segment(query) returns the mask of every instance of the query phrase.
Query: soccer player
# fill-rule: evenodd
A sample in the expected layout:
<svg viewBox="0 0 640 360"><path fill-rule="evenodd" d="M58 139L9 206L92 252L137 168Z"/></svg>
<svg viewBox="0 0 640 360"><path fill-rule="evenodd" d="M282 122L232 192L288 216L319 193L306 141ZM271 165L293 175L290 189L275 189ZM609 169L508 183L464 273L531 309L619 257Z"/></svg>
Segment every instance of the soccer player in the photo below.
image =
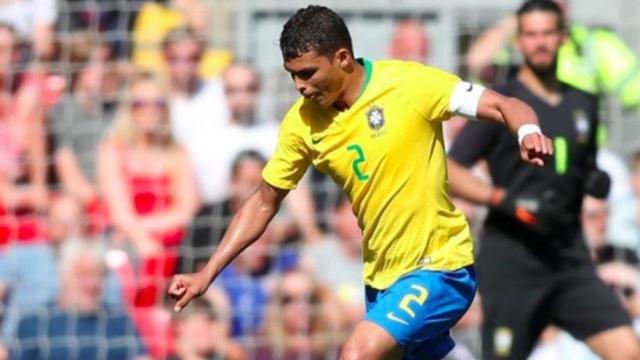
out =
<svg viewBox="0 0 640 360"><path fill-rule="evenodd" d="M342 188L350 200L363 231L364 280L366 285L367 314L346 341L341 354L342 359L384 359L402 356L423 359L440 359L454 347L448 331L465 312L473 299L476 287L473 259L472 239L464 217L450 202L446 185L446 160L441 122L456 114L486 118L506 125L520 136L520 148L513 150L525 161L542 167L544 158L552 152L552 143L540 133L537 117L531 108L520 101L460 80L457 76L416 63L397 61L372 62L354 57L351 39L344 21L332 10L318 5L300 9L284 26L279 40L285 69L290 73L296 89L303 97L292 106L281 125L277 150L263 171L263 183L237 213L223 239L204 269L197 273L175 276L168 292L177 300L175 308L178 312L194 297L202 294L225 266L260 236L289 190L294 188L310 165L331 176Z"/></svg>
<svg viewBox="0 0 640 360"><path fill-rule="evenodd" d="M604 359L640 359L640 351L628 318L615 296L597 277L582 236L579 221L579 212L584 194L604 198L608 192L609 178L595 167L596 144L595 135L598 122L598 102L595 97L558 81L556 74L557 55L564 36L563 18L557 4L548 0L532 0L524 3L517 12L518 26L517 44L525 59L516 77L497 90L530 104L539 116L546 133L554 139L555 157L540 168L524 166L511 154L519 148L509 133L494 124L471 122L463 129L449 153L449 182L452 192L469 200L490 206L478 255L477 264L484 317L482 340L483 359L525 359L547 324L557 325L583 341ZM474 177L467 169L481 159L486 159L494 186L485 184Z"/></svg>

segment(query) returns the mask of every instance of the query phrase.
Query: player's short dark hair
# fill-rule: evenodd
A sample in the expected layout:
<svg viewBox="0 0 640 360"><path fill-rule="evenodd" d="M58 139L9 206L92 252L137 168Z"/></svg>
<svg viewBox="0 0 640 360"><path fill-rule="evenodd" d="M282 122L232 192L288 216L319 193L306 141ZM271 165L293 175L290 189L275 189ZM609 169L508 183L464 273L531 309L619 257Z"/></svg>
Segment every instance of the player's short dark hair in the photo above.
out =
<svg viewBox="0 0 640 360"><path fill-rule="evenodd" d="M302 55L307 52L315 50L318 54L328 56L332 55L341 48L346 48L353 56L352 40L348 29L344 21L339 15L329 8L322 6L313 5L300 9L287 21L283 27L280 38L280 46L284 60L288 61Z"/></svg>
<svg viewBox="0 0 640 360"><path fill-rule="evenodd" d="M559 5L555 2L551 0L527 0L519 8L516 13L517 17L519 18L523 15L535 12L550 12L555 14L557 18L558 22L557 22L559 30L564 30L565 26L565 22L563 14L561 9Z"/></svg>

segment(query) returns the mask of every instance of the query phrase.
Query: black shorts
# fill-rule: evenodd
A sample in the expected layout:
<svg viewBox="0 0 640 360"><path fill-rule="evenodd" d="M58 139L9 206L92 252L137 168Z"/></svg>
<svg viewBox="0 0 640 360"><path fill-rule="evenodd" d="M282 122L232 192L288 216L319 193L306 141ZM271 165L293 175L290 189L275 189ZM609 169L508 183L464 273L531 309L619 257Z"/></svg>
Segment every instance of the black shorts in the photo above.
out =
<svg viewBox="0 0 640 360"><path fill-rule="evenodd" d="M544 260L532 255L527 247L516 240L493 234L484 238L476 264L484 318L482 335L483 359L526 359L545 327L551 324L565 330L575 337L582 340L606 330L630 324L630 319L613 292L598 277L592 264L588 260L570 267L558 267L548 266Z"/></svg>

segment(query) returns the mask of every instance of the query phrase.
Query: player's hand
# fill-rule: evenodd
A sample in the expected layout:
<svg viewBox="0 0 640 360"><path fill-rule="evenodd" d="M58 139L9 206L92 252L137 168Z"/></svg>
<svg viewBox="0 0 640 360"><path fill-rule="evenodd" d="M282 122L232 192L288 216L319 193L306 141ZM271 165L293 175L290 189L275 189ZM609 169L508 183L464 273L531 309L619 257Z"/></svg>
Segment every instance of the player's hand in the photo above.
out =
<svg viewBox="0 0 640 360"><path fill-rule="evenodd" d="M204 273L202 271L194 273L174 275L168 290L169 295L177 301L174 307L174 311L178 312L188 305L191 300L204 294L209 287L210 281Z"/></svg>
<svg viewBox="0 0 640 360"><path fill-rule="evenodd" d="M544 166L544 158L553 155L553 145L551 140L542 134L537 133L533 133L525 136L520 144L520 155L522 160L531 164L538 166Z"/></svg>
<svg viewBox="0 0 640 360"><path fill-rule="evenodd" d="M554 191L547 191L538 195L529 195L513 194L502 190L498 190L491 199L490 206L498 211L506 214L514 218L520 223L532 230L541 234L548 234L552 229L564 226L572 221L572 216L565 211L557 202L557 197Z"/></svg>

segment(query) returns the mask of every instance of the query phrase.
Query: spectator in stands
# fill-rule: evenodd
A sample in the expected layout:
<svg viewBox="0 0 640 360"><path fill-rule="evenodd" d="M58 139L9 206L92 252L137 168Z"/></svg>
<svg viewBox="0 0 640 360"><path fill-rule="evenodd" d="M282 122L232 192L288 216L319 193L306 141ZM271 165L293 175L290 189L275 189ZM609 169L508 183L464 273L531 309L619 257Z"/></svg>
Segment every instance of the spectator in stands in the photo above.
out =
<svg viewBox="0 0 640 360"><path fill-rule="evenodd" d="M102 143L99 148L97 175L100 190L106 201L116 229L116 241L125 239L134 249L139 280L134 299L136 306L152 306L161 298L166 281L174 273L177 260L177 249L197 208L197 196L189 160L184 150L174 142L170 129L167 93L159 80L148 74L142 74L131 81L128 94L116 115L113 130Z"/></svg>
<svg viewBox="0 0 640 360"><path fill-rule="evenodd" d="M365 312L364 292L362 290L362 234L350 203L347 198L343 196L334 209L331 218L335 234L326 236L320 241L303 246L301 264L306 269L313 273L321 284L331 290L343 310L343 316L344 324L350 329L362 318Z"/></svg>
<svg viewBox="0 0 640 360"><path fill-rule="evenodd" d="M401 20L396 24L390 45L389 52L389 56L394 59L424 63L428 61L429 48L430 42L426 32L424 24L415 19L410 18Z"/></svg>
<svg viewBox="0 0 640 360"><path fill-rule="evenodd" d="M193 303L193 307L183 312L175 313L173 322L176 336L177 347L176 359L191 360L203 360L215 358L219 358L231 360L239 360L246 359L245 351L237 344L229 338L228 330L224 324L224 320L220 319L222 315L212 307L210 303L203 298L199 298Z"/></svg>
<svg viewBox="0 0 640 360"><path fill-rule="evenodd" d="M240 257L232 263L222 272L216 285L228 295L231 305L230 311L231 317L231 335L238 339L253 336L264 324L264 318L269 296L269 280L277 279L278 273L272 271L270 251L274 249L267 233L248 250L248 255Z"/></svg>
<svg viewBox="0 0 640 360"><path fill-rule="evenodd" d="M204 36L210 33L211 15L206 2L201 0L170 0L162 2L147 1L141 6L133 28L132 38L134 50L132 58L133 62L137 67L146 71L159 71L163 69L161 45L168 33L178 29L188 29L199 36ZM231 62L233 57L231 52L226 50L203 49L202 60L197 64L196 71L204 78L216 77Z"/></svg>
<svg viewBox="0 0 640 360"><path fill-rule="evenodd" d="M197 218L194 223L194 235L190 236L181 253L181 269L185 272L191 272L199 270L205 265L218 242L228 227L232 217L242 204L257 187L262 179L261 173L266 163L266 158L254 151L244 151L237 155L230 167L230 181L231 195L223 201L213 204L208 212L209 218ZM201 221L207 219L206 227Z"/></svg>
<svg viewBox="0 0 640 360"><path fill-rule="evenodd" d="M2 327L2 338L6 340L13 332L18 318L22 313L44 306L53 301L59 292L60 286L57 278L50 275L58 272L59 264L58 252L60 247L64 242L82 239L87 241L91 239L88 235L83 211L79 203L72 197L61 194L52 198L49 210L48 227L48 237L45 241L23 244L13 244L0 258L0 300L6 303ZM114 306L122 305L121 285L113 272L108 272L103 299L106 304Z"/></svg>
<svg viewBox="0 0 640 360"><path fill-rule="evenodd" d="M124 3L119 0L100 0L93 4L88 3L84 0L58 0L59 8L56 32L64 35L57 38L58 42L64 42L70 39L83 37L90 34L99 36L109 44L109 48L113 51L112 56L119 59L129 58L131 50L131 32L133 25L133 21L143 3L137 1ZM61 54L65 55L62 49Z"/></svg>
<svg viewBox="0 0 640 360"><path fill-rule="evenodd" d="M616 244L634 249L640 252L640 152L636 152L631 159L631 167L630 182L632 190L631 195L617 200L611 210L611 216L608 230L610 238L615 241Z"/></svg>
<svg viewBox="0 0 640 360"><path fill-rule="evenodd" d="M276 123L260 117L258 104L261 92L259 75L253 67L247 64L238 63L229 67L223 74L223 83L224 93L230 115L226 120L216 124L216 119L208 115L195 124L200 131L192 131L187 126L198 119L183 112L184 125L177 123L176 132L185 134L181 140L186 146L195 162L204 204L191 231L194 246L215 245L220 238L216 223L220 217L216 205L224 201L230 196L231 190L229 181L233 162L241 152L249 150L255 151L265 158L271 156L276 147L278 128ZM280 219L289 220L278 223L284 228L282 232L295 232L299 228L305 239L316 239L321 235L315 224L312 201L306 184L302 184L287 200L285 204L290 211L291 217L281 216ZM204 106L211 106L210 102L203 105L201 112L205 112ZM191 107L188 111L196 111Z"/></svg>
<svg viewBox="0 0 640 360"><path fill-rule="evenodd" d="M43 108L37 90L24 80L24 75L16 72L19 67L20 54L17 34L10 25L0 24L0 227L0 247L11 241L27 241L42 240L44 233L43 222L38 214L46 209L47 201L45 139L43 125Z"/></svg>
<svg viewBox="0 0 640 360"><path fill-rule="evenodd" d="M163 42L163 52L168 68L170 94L171 127L177 141L184 146L195 167L195 171L201 198L206 206L225 199L227 194L225 191L228 177L217 173L220 168L215 157L221 151L227 150L217 142L220 138L219 132L223 124L227 123L230 116L224 93L223 82L218 78L204 80L198 76L196 65L200 62L205 45L204 40L194 32L186 28L179 28L168 33Z"/></svg>
<svg viewBox="0 0 640 360"><path fill-rule="evenodd" d="M308 273L298 270L294 270L283 274L270 301L265 326L265 338L266 344L256 350L255 359L261 360L276 359L298 359L302 357L310 359L336 358L338 353L336 345L340 335L337 331L338 315L328 293L321 288ZM333 353L333 358L329 355Z"/></svg>
<svg viewBox="0 0 640 360"><path fill-rule="evenodd" d="M97 145L105 135L110 124L115 110L121 83L120 75L110 60L101 58L104 47L96 44L86 44L94 49L86 49L89 59L81 59L88 62L72 77L71 92L64 95L55 108L50 111L48 118L48 124L55 168L55 173L64 192L74 197L87 208L92 210L99 207L98 193L94 171L97 149Z"/></svg>
<svg viewBox="0 0 640 360"><path fill-rule="evenodd" d="M610 238L608 228L610 222L609 209L608 203L606 199L599 199L589 196L585 196L582 206L581 215L581 222L583 231L587 244L591 250L592 256L597 263L616 260L623 260L630 263L638 264L637 248L629 248Z"/></svg>
<svg viewBox="0 0 640 360"><path fill-rule="evenodd" d="M124 359L143 358L145 351L137 335L135 327L123 310L105 306L101 301L102 292L104 285L105 261L105 247L100 241L71 240L64 243L60 252L61 261L60 274L61 291L56 302L21 318L11 344L11 359L65 359L69 358L90 359Z"/></svg>
<svg viewBox="0 0 640 360"><path fill-rule="evenodd" d="M266 125L270 128L277 125L275 119L271 118L263 118L266 114L259 114L258 104L261 94L261 83L259 74L254 67L247 63L234 63L227 68L223 74L224 89L228 105L231 113L230 124L242 127L249 127L259 125Z"/></svg>
<svg viewBox="0 0 640 360"><path fill-rule="evenodd" d="M253 335L263 323L265 310L274 278L279 272L287 270L297 265L297 252L288 247L280 247L276 237L276 231L270 226L260 240L242 253L237 260L230 264L221 274L216 284L227 294L232 305L231 312L231 334L235 337L239 337ZM244 202L255 190L262 180L262 171L267 160L258 153L253 151L244 151L237 156L232 166L231 185L231 197L223 202L215 205L212 214L216 217L211 229L214 237L221 237L226 230L232 217ZM198 270L205 265L209 255L214 249L214 243L204 243L194 247L187 247L183 253L183 264L188 271ZM195 261L192 265L188 257L189 253L193 254Z"/></svg>
<svg viewBox="0 0 640 360"><path fill-rule="evenodd" d="M54 45L55 37L54 27L58 12L56 0L16 0L14 1L4 1L0 2L0 23L10 24L16 31L18 36L28 41L31 45L33 54L36 59L50 59L53 54L55 49Z"/></svg>

